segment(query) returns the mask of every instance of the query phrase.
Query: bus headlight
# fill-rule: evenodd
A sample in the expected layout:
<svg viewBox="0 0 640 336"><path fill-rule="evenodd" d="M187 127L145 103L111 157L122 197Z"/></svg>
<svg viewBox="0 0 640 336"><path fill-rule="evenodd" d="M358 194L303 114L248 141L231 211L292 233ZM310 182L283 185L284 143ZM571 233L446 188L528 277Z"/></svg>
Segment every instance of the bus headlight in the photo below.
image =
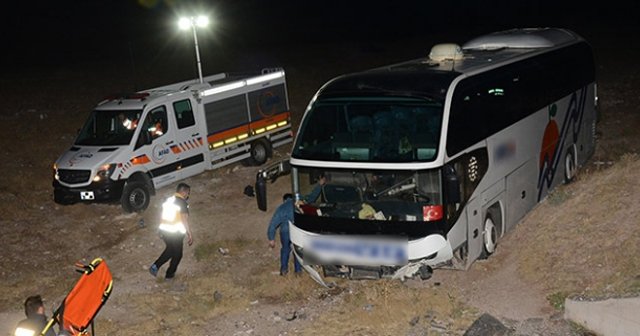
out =
<svg viewBox="0 0 640 336"><path fill-rule="evenodd" d="M104 164L106 165L101 166L93 179L93 182L98 182L107 180L112 174L116 167L116 164Z"/></svg>

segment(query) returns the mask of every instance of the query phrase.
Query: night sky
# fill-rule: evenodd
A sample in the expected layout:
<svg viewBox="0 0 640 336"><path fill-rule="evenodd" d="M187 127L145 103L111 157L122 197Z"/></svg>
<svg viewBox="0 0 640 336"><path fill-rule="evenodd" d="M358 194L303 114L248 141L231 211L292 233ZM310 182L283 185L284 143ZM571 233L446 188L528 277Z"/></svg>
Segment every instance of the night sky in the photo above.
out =
<svg viewBox="0 0 640 336"><path fill-rule="evenodd" d="M636 41L640 18L640 6L635 2L610 1L592 4L582 1L559 1L539 0L525 1L503 0L469 1L401 1L317 1L235 0L201 1L166 0L64 0L56 1L21 2L12 6L5 3L1 12L4 28L2 35L3 42L2 62L3 68L19 66L53 66L93 60L105 62L133 57L151 57L155 54L180 53L193 46L191 36L177 30L177 18L181 13L208 12L214 24L198 36L203 48L211 48L217 51L267 48L277 48L282 45L299 45L330 42L369 41L379 42L444 32L463 32L469 36L507 28L534 26L552 26L567 27L586 34L601 31L628 34L631 40Z"/></svg>

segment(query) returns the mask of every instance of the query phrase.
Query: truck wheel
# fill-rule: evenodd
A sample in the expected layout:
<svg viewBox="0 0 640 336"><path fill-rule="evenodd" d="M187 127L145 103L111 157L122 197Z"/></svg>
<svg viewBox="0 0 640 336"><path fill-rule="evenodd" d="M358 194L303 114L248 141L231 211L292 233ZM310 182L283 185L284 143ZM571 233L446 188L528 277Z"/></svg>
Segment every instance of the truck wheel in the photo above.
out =
<svg viewBox="0 0 640 336"><path fill-rule="evenodd" d="M250 165L257 166L264 164L268 159L271 155L271 146L266 140L262 139L260 140L254 141L251 145L250 153L250 157L245 161Z"/></svg>
<svg viewBox="0 0 640 336"><path fill-rule="evenodd" d="M148 206L150 202L150 193L148 184L143 181L130 181L132 182L127 182L124 188L121 200L121 204L123 209L126 213L137 212L141 212L145 210Z"/></svg>

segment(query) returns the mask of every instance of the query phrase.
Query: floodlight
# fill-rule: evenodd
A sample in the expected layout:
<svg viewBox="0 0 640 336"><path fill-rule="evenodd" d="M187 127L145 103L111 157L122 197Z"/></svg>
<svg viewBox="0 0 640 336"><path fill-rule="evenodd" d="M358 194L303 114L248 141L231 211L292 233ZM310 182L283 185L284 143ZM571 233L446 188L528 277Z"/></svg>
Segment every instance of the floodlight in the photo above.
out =
<svg viewBox="0 0 640 336"><path fill-rule="evenodd" d="M179 19L178 24L180 29L183 30L189 29L191 26L191 20L188 18L187 18L184 17Z"/></svg>
<svg viewBox="0 0 640 336"><path fill-rule="evenodd" d="M201 15L196 18L195 22L198 27L205 27L209 24L209 20L208 17Z"/></svg>
<svg viewBox="0 0 640 336"><path fill-rule="evenodd" d="M187 18L187 17L180 18L178 22L180 29L185 30L191 28L193 33L196 55L199 77L200 83L203 83L203 79L201 65L196 28L197 27L206 27L209 23L209 18L203 15L199 15L201 16Z"/></svg>

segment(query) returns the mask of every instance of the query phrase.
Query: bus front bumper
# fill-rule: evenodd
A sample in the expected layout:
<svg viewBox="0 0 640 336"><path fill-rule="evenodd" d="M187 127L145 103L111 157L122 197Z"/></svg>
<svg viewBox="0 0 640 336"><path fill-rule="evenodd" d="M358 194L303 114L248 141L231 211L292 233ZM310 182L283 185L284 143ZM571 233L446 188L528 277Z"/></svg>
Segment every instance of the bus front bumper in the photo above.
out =
<svg viewBox="0 0 640 336"><path fill-rule="evenodd" d="M328 260L322 257L322 251L314 251L312 246L319 246L313 242L319 240L325 241L329 240L344 241L345 236L320 235L300 229L290 223L289 230L294 253L304 268L317 282L326 287L327 285L314 267L315 265L328 266L332 269L341 269L342 274L351 278L365 278L370 279L374 278L389 277L395 279L401 279L410 278L418 274L426 267L435 267L449 261L453 258L453 252L451 246L444 236L437 234L432 234L422 238L405 241L405 258L403 262L398 259L397 262L389 262L389 258L375 259L381 253L375 253L363 256L362 249L341 248L341 253L345 253L344 258ZM399 251L390 254L399 256L401 247L395 241L391 241L376 251ZM348 241L357 242L368 238L362 237L350 237ZM333 272L327 272L325 267L325 276Z"/></svg>

